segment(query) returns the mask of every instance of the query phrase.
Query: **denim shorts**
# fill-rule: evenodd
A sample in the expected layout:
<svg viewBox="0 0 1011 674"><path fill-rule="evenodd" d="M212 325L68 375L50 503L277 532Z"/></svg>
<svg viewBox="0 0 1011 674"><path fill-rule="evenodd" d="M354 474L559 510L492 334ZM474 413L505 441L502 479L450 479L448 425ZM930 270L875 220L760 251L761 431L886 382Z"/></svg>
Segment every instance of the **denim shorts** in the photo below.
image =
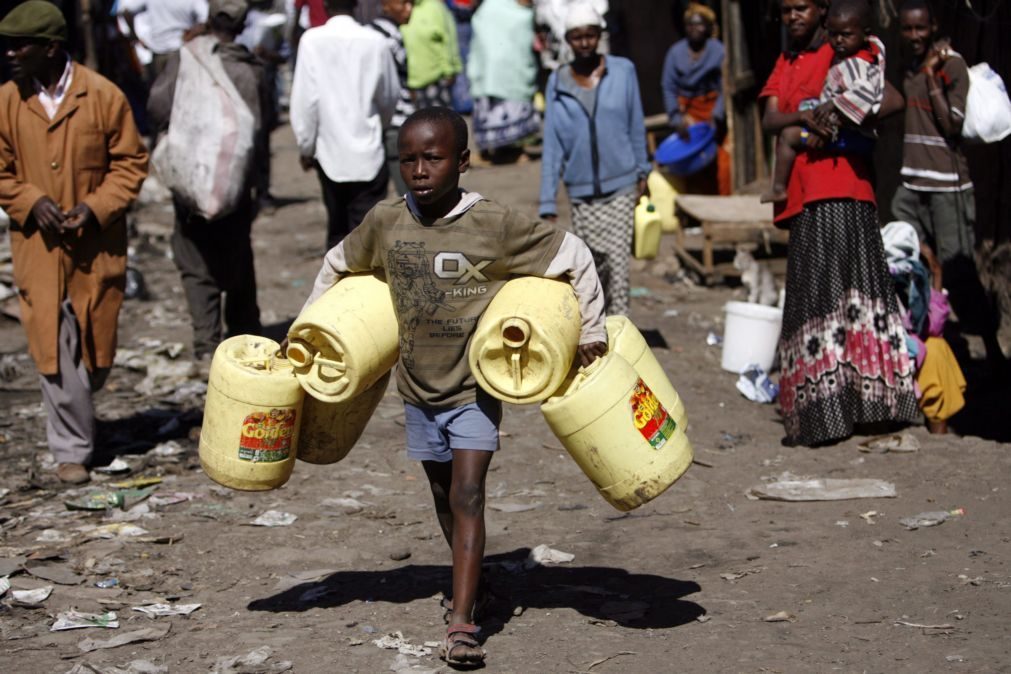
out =
<svg viewBox="0 0 1011 674"><path fill-rule="evenodd" d="M502 407L499 401L489 398L481 398L476 402L450 409L429 409L405 403L405 420L408 458L423 461L447 462L452 460L454 449L496 451L499 446L499 426L502 415Z"/></svg>

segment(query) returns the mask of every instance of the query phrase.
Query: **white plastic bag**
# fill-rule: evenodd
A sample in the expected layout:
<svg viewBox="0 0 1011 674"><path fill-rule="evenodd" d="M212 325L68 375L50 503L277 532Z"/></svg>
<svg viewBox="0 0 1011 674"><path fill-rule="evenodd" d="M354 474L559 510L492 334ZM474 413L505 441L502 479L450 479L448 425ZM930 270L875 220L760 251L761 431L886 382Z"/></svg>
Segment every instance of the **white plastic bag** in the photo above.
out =
<svg viewBox="0 0 1011 674"><path fill-rule="evenodd" d="M196 214L210 220L228 215L238 206L253 157L255 118L224 69L220 57L212 52L217 40L208 36L202 36L187 43L180 51L180 61L167 136L158 143L152 158L160 180L188 207Z"/></svg>
<svg viewBox="0 0 1011 674"><path fill-rule="evenodd" d="M981 63L969 68L969 78L970 82L966 106L966 115L961 134L967 141L979 143L994 143L1002 140L1011 133L1011 104L1004 83L998 74L986 63Z"/></svg>

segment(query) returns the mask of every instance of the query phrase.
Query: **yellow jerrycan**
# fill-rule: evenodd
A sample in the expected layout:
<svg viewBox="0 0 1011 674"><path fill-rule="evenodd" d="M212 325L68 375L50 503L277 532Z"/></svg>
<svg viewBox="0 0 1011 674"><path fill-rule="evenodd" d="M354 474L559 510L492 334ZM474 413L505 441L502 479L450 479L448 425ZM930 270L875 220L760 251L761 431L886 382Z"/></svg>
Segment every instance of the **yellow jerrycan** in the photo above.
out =
<svg viewBox="0 0 1011 674"><path fill-rule="evenodd" d="M618 353L609 353L579 371L564 395L550 398L542 404L541 410L550 428L606 501L621 512L635 509L662 493L686 472L693 460L693 450L684 430L630 365Z"/></svg>
<svg viewBox="0 0 1011 674"><path fill-rule="evenodd" d="M566 281L533 277L522 277L507 282L487 307L476 327L470 343L469 364L478 384L493 397L503 401L518 404L541 402L556 392L570 371L578 344L581 327L580 311L574 291Z"/></svg>
<svg viewBox="0 0 1011 674"><path fill-rule="evenodd" d="M314 464L331 464L341 461L350 451L361 435L386 391L391 375L390 370L368 389L352 399L337 403L327 403L306 395L303 405L302 423L299 434L299 450L297 458L302 461Z"/></svg>
<svg viewBox="0 0 1011 674"><path fill-rule="evenodd" d="M298 381L311 396L324 402L335 403L350 400L372 386L395 365L399 352L398 325L388 284L371 274L358 274L343 278L301 313L289 329L286 356L291 363Z"/></svg>
<svg viewBox="0 0 1011 674"><path fill-rule="evenodd" d="M286 360L279 356L279 344L269 339L248 335L240 335L225 340L216 348L211 366L199 444L200 461L205 473L217 483L237 490L258 491L279 488L289 479L296 458L299 426L304 394Z"/></svg>
<svg viewBox="0 0 1011 674"><path fill-rule="evenodd" d="M669 412L682 429L687 429L687 416L684 404L644 338L635 325L626 316L607 316L606 321L606 328L608 336L608 350L622 356L633 368Z"/></svg>
<svg viewBox="0 0 1011 674"><path fill-rule="evenodd" d="M676 199L678 192L668 176L657 170L652 170L646 179L651 199L661 220L661 228L663 233L674 233L680 228L680 222L675 213Z"/></svg>
<svg viewBox="0 0 1011 674"><path fill-rule="evenodd" d="M654 259L658 254L662 231L661 226L661 219L654 205L647 197L643 196L635 209L634 218L634 235L633 254L636 259Z"/></svg>

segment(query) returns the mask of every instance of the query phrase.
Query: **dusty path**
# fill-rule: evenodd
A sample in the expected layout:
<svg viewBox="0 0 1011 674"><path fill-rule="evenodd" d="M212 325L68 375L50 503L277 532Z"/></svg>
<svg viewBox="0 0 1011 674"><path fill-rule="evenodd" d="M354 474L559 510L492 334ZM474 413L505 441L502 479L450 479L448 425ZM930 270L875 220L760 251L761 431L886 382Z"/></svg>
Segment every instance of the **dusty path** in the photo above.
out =
<svg viewBox="0 0 1011 674"><path fill-rule="evenodd" d="M746 401L734 389L734 377L719 370L719 350L705 343L732 291L699 289L638 272L632 282L651 294L632 300L632 318L668 346L655 350L689 408L691 437L700 463L666 494L626 516L607 506L550 434L536 407L511 407L505 412L503 448L489 473L488 570L497 599L486 625L489 672L994 672L1011 670L1008 616L1011 612L1011 501L1009 445L972 438L933 438L914 428L921 449L913 453L861 453L857 439L826 449L783 448L775 409ZM112 512L148 533L94 529L110 518L63 508L67 497L38 465L46 454L38 393L18 325L0 323L4 356L0 489L9 489L0 506L0 567L39 564L16 559L30 554L56 569L62 581L40 608L0 606L0 672L153 672L137 660L174 672L253 671L340 672L433 672L443 667L434 655L410 656L373 645L385 634L397 632L417 647L439 639L444 631L437 595L449 586L448 552L434 521L421 468L404 457L402 404L390 390L358 446L344 462L324 468L299 463L290 483L275 492L251 494L218 489L199 471L194 440L203 403L198 379L170 369L186 361L151 354L190 337L178 277L165 253L171 215L163 204L141 211L135 264L144 270L154 298L128 304L122 319L122 346L170 373L161 383L139 371L117 367L98 402L106 441L123 452L135 475L162 476L156 495L189 493L193 500ZM257 268L264 322L279 332L300 306L318 266L324 232L317 183L298 171L286 128L277 133L275 192L293 202L255 224ZM748 500L746 490L786 471L800 476L883 479L896 484L897 498L808 503ZM539 164L475 169L466 184L490 196L533 211ZM85 612L117 611L120 628L49 632L55 615L72 607ZM908 532L898 519L918 512L957 508L966 512L938 526ZM525 568L529 549L542 544L576 555L569 564ZM131 608L156 601L202 606L189 616L151 618ZM154 640L83 653L79 644L147 629ZM268 509L298 515L288 527L247 526ZM259 666L228 667L227 660L267 645L272 654ZM10 577L15 590L54 584L20 572ZM100 589L94 583L111 577L119 586ZM783 611L783 622L764 620Z"/></svg>

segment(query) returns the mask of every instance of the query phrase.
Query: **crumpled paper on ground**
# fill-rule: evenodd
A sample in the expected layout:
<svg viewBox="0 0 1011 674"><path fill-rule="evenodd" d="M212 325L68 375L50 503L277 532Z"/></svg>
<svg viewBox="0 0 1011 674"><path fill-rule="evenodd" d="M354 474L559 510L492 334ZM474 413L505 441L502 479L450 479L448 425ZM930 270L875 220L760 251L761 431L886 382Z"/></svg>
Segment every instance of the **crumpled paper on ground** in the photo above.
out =
<svg viewBox="0 0 1011 674"><path fill-rule="evenodd" d="M267 662L273 654L273 649L268 646L262 646L244 655L229 657L222 657L217 659L211 674L277 674L291 670L293 666L292 661L280 661L271 663Z"/></svg>
<svg viewBox="0 0 1011 674"><path fill-rule="evenodd" d="M373 640L373 644L382 649L396 649L400 654L418 657L430 655L432 650L422 645L413 644L399 631L395 631L384 635L378 639Z"/></svg>
<svg viewBox="0 0 1011 674"><path fill-rule="evenodd" d="M548 565L565 563L573 561L576 555L551 548L547 544L542 544L535 547L529 554L528 558L525 563L526 568L530 569L540 565Z"/></svg>
<svg viewBox="0 0 1011 674"><path fill-rule="evenodd" d="M752 500L804 501L825 501L870 498L894 498L897 494L894 484L882 480L865 478L851 479L816 478L802 478L784 472L776 481L752 487L745 493Z"/></svg>

